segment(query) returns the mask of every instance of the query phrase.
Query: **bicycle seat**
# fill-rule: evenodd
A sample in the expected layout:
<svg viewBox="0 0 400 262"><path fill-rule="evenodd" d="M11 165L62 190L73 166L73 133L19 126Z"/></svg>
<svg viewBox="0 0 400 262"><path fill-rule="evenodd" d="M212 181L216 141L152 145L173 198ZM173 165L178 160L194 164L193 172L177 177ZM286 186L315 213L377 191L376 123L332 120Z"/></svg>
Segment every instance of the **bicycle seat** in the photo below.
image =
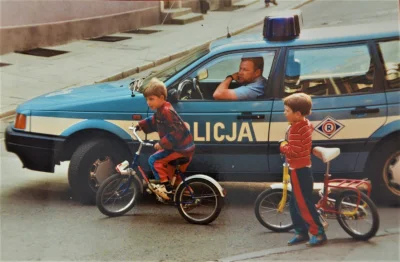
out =
<svg viewBox="0 0 400 262"><path fill-rule="evenodd" d="M185 164L189 162L189 158L183 157L181 158L180 158L173 160L168 163L169 165L176 166Z"/></svg>
<svg viewBox="0 0 400 262"><path fill-rule="evenodd" d="M320 159L325 163L326 163L336 158L340 153L340 148L330 148L318 147L318 146L313 148L313 154Z"/></svg>

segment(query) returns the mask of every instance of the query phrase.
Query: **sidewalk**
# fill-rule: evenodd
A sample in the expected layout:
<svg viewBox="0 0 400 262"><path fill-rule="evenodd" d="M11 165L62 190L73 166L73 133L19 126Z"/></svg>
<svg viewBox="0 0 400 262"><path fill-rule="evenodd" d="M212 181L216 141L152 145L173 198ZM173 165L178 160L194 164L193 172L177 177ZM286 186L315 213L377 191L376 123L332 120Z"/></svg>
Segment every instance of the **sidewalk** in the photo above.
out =
<svg viewBox="0 0 400 262"><path fill-rule="evenodd" d="M144 29L158 30L162 31L152 34L139 34L119 33L112 36L132 37L129 39L118 42L101 42L82 40L63 45L43 48L55 50L65 51L69 53L48 57L42 57L15 53L11 53L0 56L0 63L9 65L0 67L1 84L0 93L1 97L0 112L0 119L12 115L19 104L39 95L69 87L86 85L100 82L118 80L185 55L191 50L221 37L225 37L227 33L227 26L232 36L262 23L264 17L271 12L298 7L313 0L300 0L280 1L278 6L271 5L268 9L264 7L264 1L260 1L243 8L228 12L214 11L204 15L204 20L185 25L156 25Z"/></svg>
<svg viewBox="0 0 400 262"><path fill-rule="evenodd" d="M254 261L337 261L399 261L400 257L399 249L398 249L400 241L400 228L378 232L378 235L366 242L362 241L355 241L350 238L340 239L342 238L329 239L327 244L321 247L310 248L305 245L285 246L279 248L275 248L234 256L227 258L219 259L220 262L232 262L239 261L243 262Z"/></svg>

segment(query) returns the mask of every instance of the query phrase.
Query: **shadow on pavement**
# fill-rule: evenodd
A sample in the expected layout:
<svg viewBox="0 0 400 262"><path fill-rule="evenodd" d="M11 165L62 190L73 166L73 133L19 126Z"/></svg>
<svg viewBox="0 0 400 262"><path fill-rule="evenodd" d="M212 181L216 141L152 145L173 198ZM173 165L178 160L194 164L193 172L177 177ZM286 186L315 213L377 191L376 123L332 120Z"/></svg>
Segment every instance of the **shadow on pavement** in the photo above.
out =
<svg viewBox="0 0 400 262"><path fill-rule="evenodd" d="M64 202L73 203L79 205L80 203L75 199L67 182L57 177L53 179L46 179L46 181L31 181L19 187L16 187L3 193L2 202L7 199L11 199L15 202L22 201L25 203L28 201L37 203L52 202ZM263 191L269 188L270 183L252 183L230 182L220 183L227 193L224 199L224 207L235 206L253 206L259 194ZM139 203L142 205L168 206L158 202L152 193L151 195L144 191ZM315 202L319 199L318 195L314 194L315 198Z"/></svg>

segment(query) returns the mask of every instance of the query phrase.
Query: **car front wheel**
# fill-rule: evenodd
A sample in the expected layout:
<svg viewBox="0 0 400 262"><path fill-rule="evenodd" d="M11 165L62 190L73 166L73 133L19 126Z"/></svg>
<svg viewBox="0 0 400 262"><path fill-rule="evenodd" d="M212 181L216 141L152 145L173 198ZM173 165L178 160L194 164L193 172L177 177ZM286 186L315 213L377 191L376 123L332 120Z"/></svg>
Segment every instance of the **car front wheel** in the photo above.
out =
<svg viewBox="0 0 400 262"><path fill-rule="evenodd" d="M68 173L68 179L74 197L83 204L95 204L96 193L101 183L115 172L114 168L116 165L124 160L124 156L118 146L111 146L107 140L103 139L96 139L84 143L78 147L71 157Z"/></svg>

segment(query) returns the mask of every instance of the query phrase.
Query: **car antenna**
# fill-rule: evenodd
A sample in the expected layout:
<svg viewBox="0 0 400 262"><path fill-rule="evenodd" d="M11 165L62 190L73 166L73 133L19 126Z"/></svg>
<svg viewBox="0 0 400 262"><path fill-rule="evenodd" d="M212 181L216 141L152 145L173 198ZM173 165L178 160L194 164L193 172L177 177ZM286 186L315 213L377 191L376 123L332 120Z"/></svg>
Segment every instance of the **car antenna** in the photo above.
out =
<svg viewBox="0 0 400 262"><path fill-rule="evenodd" d="M229 25L227 28L227 38L231 38L231 35L229 31Z"/></svg>

